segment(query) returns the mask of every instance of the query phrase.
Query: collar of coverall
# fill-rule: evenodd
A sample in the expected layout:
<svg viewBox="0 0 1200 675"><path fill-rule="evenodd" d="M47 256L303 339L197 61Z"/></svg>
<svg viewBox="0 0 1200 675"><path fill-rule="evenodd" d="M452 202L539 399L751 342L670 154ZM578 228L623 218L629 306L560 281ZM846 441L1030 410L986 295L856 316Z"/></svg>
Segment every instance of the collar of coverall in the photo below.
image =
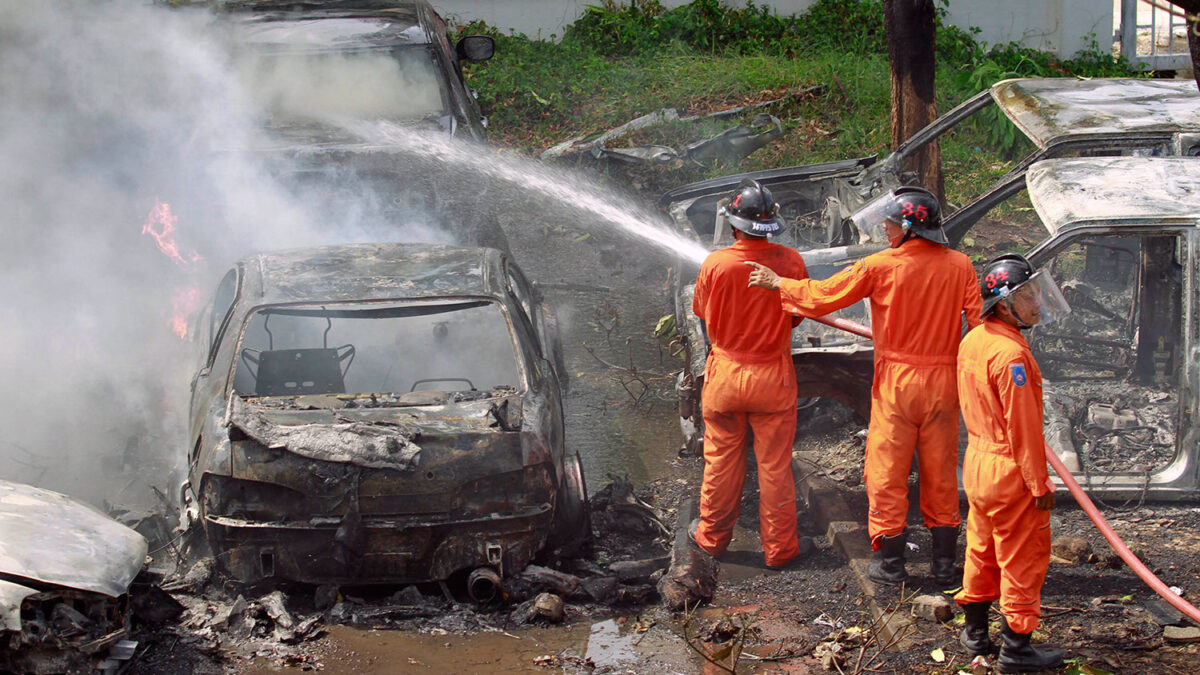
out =
<svg viewBox="0 0 1200 675"><path fill-rule="evenodd" d="M999 330L1019 339L1024 344L1028 344L1021 330L1017 327L992 314L984 318L984 322Z"/></svg>
<svg viewBox="0 0 1200 675"><path fill-rule="evenodd" d="M764 237L760 238L747 236L739 238L732 246L736 248L755 248L764 246L770 244L769 238Z"/></svg>

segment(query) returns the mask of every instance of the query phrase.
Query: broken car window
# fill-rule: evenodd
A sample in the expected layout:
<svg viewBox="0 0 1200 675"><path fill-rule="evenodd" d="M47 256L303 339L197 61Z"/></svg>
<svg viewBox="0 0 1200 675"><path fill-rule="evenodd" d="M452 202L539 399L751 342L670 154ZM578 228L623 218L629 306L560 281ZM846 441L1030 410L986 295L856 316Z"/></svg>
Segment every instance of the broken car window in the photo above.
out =
<svg viewBox="0 0 1200 675"><path fill-rule="evenodd" d="M385 307L330 305L319 307L268 307L257 310L248 318L234 375L234 389L244 396L279 396L313 394L399 394L414 391L486 391L501 387L523 390L509 321L498 303L481 300L449 303L409 303Z"/></svg>
<svg viewBox="0 0 1200 675"><path fill-rule="evenodd" d="M1045 389L1047 436L1055 450L1066 456L1073 471L1146 475L1162 469L1176 457L1179 416L1177 382L1181 337L1182 270L1178 260L1178 236L1160 235L1143 237L1089 236L1069 244L1054 255L1051 268L1073 310L1065 320L1031 331L1031 342L1046 380Z"/></svg>
<svg viewBox="0 0 1200 675"><path fill-rule="evenodd" d="M211 364L214 357L219 340L224 331L225 324L232 309L237 296L237 284L238 280L237 269L230 269L219 284L212 303L208 329L208 342L209 346L207 363Z"/></svg>

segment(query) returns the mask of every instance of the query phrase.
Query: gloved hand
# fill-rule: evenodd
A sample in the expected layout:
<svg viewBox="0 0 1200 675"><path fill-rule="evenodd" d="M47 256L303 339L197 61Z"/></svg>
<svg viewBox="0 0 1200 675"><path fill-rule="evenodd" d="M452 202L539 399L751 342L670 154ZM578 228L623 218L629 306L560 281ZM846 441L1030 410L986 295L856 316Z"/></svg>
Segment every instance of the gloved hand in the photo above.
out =
<svg viewBox="0 0 1200 675"><path fill-rule="evenodd" d="M1040 510L1052 510L1056 504L1055 492L1051 491L1039 496L1035 497L1035 509Z"/></svg>

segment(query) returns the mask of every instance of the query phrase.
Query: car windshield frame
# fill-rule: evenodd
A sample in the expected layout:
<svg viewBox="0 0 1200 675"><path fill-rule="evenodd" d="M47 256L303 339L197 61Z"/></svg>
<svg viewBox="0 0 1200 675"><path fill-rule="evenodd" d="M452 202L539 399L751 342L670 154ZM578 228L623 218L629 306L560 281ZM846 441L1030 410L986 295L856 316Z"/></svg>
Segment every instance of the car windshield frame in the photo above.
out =
<svg viewBox="0 0 1200 675"><path fill-rule="evenodd" d="M485 296L446 296L429 298L400 298L377 300L304 301L293 303L270 303L257 305L247 308L241 318L235 342L235 357L231 359L223 390L226 397L236 394L244 398L266 398L270 396L291 396L292 394L265 395L238 391L234 386L239 368L246 367L241 356L246 344L247 332L254 320L265 312L274 315L298 317L361 320L406 318L437 315L483 307L494 306L498 312L508 336L512 354L515 381L510 391L498 386L478 388L477 391L490 393L489 398L505 395L525 395L531 388L528 350L522 343L508 305L500 298ZM348 392L320 394L314 395L343 396L358 396L374 394L386 394L403 395L409 391L373 392L364 391L356 393ZM437 390L453 393L470 389L456 390Z"/></svg>

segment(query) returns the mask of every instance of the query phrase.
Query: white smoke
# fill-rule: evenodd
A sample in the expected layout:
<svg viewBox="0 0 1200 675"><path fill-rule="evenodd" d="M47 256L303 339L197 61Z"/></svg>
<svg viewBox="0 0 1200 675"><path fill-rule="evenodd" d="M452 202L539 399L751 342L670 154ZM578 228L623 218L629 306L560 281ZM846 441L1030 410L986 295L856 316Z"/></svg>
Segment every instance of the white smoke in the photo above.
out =
<svg viewBox="0 0 1200 675"><path fill-rule="evenodd" d="M201 303L208 301L222 273L234 259L262 250L366 240L450 241L418 206L405 210L389 198L349 200L353 207L335 205L311 180L302 186L277 158L233 151L270 145L259 133L263 114L242 86L211 14L126 1L36 2L0 0L0 209L3 214L4 244L0 249L0 282L6 294L0 330L0 478L30 482L99 503L104 500L154 506L147 483L174 495L187 449L188 382L202 348L179 339L171 331L172 304L179 294L195 288ZM184 262L172 262L141 229L158 202L170 204L178 228L174 235Z"/></svg>

